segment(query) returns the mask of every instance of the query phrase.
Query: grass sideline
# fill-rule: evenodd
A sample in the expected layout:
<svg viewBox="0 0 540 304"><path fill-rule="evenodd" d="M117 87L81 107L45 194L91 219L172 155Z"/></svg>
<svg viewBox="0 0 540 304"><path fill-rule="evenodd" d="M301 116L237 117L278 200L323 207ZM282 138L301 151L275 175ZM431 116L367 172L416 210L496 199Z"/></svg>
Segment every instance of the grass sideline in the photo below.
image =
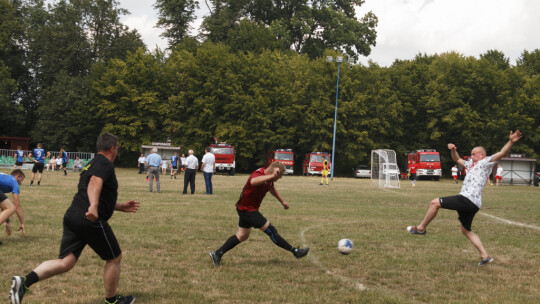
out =
<svg viewBox="0 0 540 304"><path fill-rule="evenodd" d="M438 182L419 181L415 189L405 180L400 190L383 190L371 185L371 181L348 178L335 178L330 186L319 186L320 179L316 177L286 176L277 183L278 190L292 206L286 211L269 193L262 205L261 211L291 244L311 246L310 254L300 261L276 246L261 231L253 231L249 240L225 255L220 268L212 266L208 253L217 248L236 230L238 220L234 206L248 175L214 176L214 196L204 196L204 178L198 173L196 195L182 195L183 175L176 180L162 175L161 193L148 193L148 181L134 169L117 169L120 201L135 199L142 203L137 214L115 213L110 222L123 250L122 270L119 293L135 295L137 303L538 303L540 298L540 230L512 225L478 213L473 224L473 231L477 232L495 262L485 267L477 267L479 255L467 239L461 235L456 213L443 209L429 227L427 236L412 236L404 229L409 225L418 224L425 214L429 201L435 197L458 194L460 187L445 179ZM57 257L62 230L62 217L76 191L78 173L45 172L41 186L28 187L31 172L25 171L27 177L22 186L21 199L27 227L27 239L16 231L9 237L5 235L4 226L0 227L0 253L3 258L0 288L8 297L11 275L24 275L43 261ZM23 303L103 303L102 262L87 246L74 270L33 285ZM540 222L539 188L518 186L486 187L484 191L482 213L537 227ZM355 244L355 251L347 256L340 255L335 248L340 238L350 238ZM18 220L15 214L11 219L14 230L18 227Z"/></svg>

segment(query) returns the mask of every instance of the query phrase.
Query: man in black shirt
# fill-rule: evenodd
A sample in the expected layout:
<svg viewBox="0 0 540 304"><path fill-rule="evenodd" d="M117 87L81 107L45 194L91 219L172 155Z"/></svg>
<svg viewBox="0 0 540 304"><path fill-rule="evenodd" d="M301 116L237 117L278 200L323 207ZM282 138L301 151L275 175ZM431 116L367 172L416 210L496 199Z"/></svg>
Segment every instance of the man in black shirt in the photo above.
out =
<svg viewBox="0 0 540 304"><path fill-rule="evenodd" d="M43 262L26 276L14 276L12 279L10 295L10 304L20 304L24 294L32 284L37 282L68 271L74 267L84 247L88 245L106 262L104 270L105 303L125 304L134 302L134 296L121 296L117 294L120 272L121 250L114 234L107 221L112 215L115 210L126 212L137 212L140 202L130 201L123 203L116 203L117 197L118 184L113 163L117 155L118 147L118 138L110 133L104 133L97 139L97 156L82 170L78 187L78 191L64 216L63 223L63 235L58 259Z"/></svg>

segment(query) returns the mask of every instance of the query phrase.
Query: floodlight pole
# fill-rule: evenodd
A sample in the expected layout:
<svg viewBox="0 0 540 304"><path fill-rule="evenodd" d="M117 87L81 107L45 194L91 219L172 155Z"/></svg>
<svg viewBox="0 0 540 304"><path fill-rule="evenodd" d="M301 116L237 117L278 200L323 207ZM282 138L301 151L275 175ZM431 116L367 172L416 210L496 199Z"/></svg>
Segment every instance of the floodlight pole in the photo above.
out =
<svg viewBox="0 0 540 304"><path fill-rule="evenodd" d="M326 61L328 62L332 62L334 61L338 63L337 80L336 92L335 109L334 125L333 132L332 158L331 163L331 180L333 181L334 174L334 170L335 166L334 167L335 151L336 132L337 126L337 117L338 101L339 85L339 81L340 63L343 62L348 62L352 65L354 62L354 58L350 57L349 58L348 60L343 60L342 56L338 56L334 60L332 56L327 56Z"/></svg>

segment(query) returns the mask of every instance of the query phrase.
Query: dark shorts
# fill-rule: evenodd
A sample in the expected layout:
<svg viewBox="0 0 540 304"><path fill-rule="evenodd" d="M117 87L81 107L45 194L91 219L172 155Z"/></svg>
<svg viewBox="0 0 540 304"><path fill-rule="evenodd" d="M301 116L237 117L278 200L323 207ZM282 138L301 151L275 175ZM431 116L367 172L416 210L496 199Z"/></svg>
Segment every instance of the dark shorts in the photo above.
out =
<svg viewBox="0 0 540 304"><path fill-rule="evenodd" d="M173 171L174 170L177 170L177 166L172 166Z"/></svg>
<svg viewBox="0 0 540 304"><path fill-rule="evenodd" d="M44 168L44 164L39 162L36 163L35 162L32 170L33 173L38 173L36 172L42 173Z"/></svg>
<svg viewBox="0 0 540 304"><path fill-rule="evenodd" d="M62 167L67 168L68 163L67 162L63 162L62 165Z"/></svg>
<svg viewBox="0 0 540 304"><path fill-rule="evenodd" d="M18 166L22 166L23 164L23 162L15 162L15 165Z"/></svg>
<svg viewBox="0 0 540 304"><path fill-rule="evenodd" d="M266 224L267 220L259 211L245 211L239 210L237 207L237 212L239 216L239 227L244 228L260 228L264 226Z"/></svg>
<svg viewBox="0 0 540 304"><path fill-rule="evenodd" d="M4 193L0 191L0 203L8 199L8 198Z"/></svg>
<svg viewBox="0 0 540 304"><path fill-rule="evenodd" d="M78 259L87 244L99 255L102 260L112 260L119 256L121 252L118 242L111 228L107 222L99 219L93 222L86 219L83 215L79 215L80 218L74 218L77 216L66 214L64 217L62 238L59 257L61 259L72 253Z"/></svg>
<svg viewBox="0 0 540 304"><path fill-rule="evenodd" d="M411 181L412 180L416 180L416 173L411 173L410 176Z"/></svg>
<svg viewBox="0 0 540 304"><path fill-rule="evenodd" d="M460 216L458 218L462 225L466 230L471 231L471 227L473 219L479 210L477 206L467 198L461 195L457 195L455 196L443 197L439 199L442 208L452 210L456 210Z"/></svg>

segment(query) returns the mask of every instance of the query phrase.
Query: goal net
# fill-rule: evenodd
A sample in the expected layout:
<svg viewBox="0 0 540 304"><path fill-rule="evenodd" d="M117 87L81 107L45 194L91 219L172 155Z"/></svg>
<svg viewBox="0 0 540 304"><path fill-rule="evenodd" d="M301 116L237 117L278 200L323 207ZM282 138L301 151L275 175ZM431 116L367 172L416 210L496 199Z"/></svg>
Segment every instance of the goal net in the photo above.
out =
<svg viewBox="0 0 540 304"><path fill-rule="evenodd" d="M399 179L400 171L396 159L396 155L395 151L386 149L379 149L377 150L372 150L371 155L371 174L372 184L378 184L378 188L400 188L400 183Z"/></svg>

